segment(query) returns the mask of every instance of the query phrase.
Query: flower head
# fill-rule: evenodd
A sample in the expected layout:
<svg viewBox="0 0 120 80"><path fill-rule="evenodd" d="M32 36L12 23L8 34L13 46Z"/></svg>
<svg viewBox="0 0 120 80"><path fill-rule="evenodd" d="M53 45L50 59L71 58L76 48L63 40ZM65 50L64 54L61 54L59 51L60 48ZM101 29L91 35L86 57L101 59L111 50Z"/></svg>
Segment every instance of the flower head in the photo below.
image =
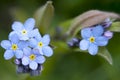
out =
<svg viewBox="0 0 120 80"><path fill-rule="evenodd" d="M100 25L97 26L89 28L85 28L81 30L81 34L83 39L80 41L79 46L81 50L87 50L88 48L88 52L92 55L96 55L98 51L98 46L103 46L107 45L108 41L108 40L104 35L103 37L104 30L102 26Z"/></svg>
<svg viewBox="0 0 120 80"><path fill-rule="evenodd" d="M45 55L45 56L49 57L53 54L53 50L52 49L49 45L50 41L50 36L49 35L45 35L42 37L41 37L40 33L37 37L34 38L36 39L30 39L29 44L30 46L34 48L39 50L39 52L41 55Z"/></svg>
<svg viewBox="0 0 120 80"><path fill-rule="evenodd" d="M16 33L17 34L20 40L27 40L32 37L33 37L38 34L38 29L34 29L35 24L35 20L32 18L30 18L26 20L24 24L22 24L22 23L17 21L12 24L12 27L13 31L9 34Z"/></svg>
<svg viewBox="0 0 120 80"><path fill-rule="evenodd" d="M4 40L1 42L1 46L5 49L6 49L5 54L4 52L4 57L6 60L11 59L15 54L16 59L17 57L18 59L23 57L23 53L22 49L26 47L27 45L28 44L24 41L20 41L17 35L18 34L12 34L9 36L9 40Z"/></svg>
<svg viewBox="0 0 120 80"><path fill-rule="evenodd" d="M45 60L44 55L43 57L40 53L39 55L39 51L35 49L28 48L24 48L23 52L24 50L24 57L22 59L22 64L25 66L29 65L29 68L33 70L36 70L38 68L38 64L43 64Z"/></svg>
<svg viewBox="0 0 120 80"><path fill-rule="evenodd" d="M1 42L1 46L5 49L6 49L5 53L4 54L4 58L7 60L11 59L15 54L15 63L17 67L16 69L17 73L30 73L30 75L35 76L39 75L41 73L42 69L42 65L45 61L45 59L44 55L49 57L50 56L53 54L53 50L52 49L49 45L50 41L50 39L49 35L46 35L42 37L41 36L37 28L35 30L34 28L35 24L35 20L32 18L30 18L26 20L24 24L23 24L20 22L14 22L12 25L12 30L13 30L9 35L9 40L4 40Z"/></svg>

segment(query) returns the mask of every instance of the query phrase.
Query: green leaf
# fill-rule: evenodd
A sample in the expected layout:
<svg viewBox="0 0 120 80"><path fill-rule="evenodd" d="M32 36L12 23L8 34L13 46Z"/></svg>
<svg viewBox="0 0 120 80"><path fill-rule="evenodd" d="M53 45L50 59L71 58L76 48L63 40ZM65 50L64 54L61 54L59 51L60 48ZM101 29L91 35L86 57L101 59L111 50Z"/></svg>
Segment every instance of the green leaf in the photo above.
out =
<svg viewBox="0 0 120 80"><path fill-rule="evenodd" d="M98 55L102 57L107 61L108 61L108 63L112 65L113 63L112 58L110 54L106 48L104 47L99 47L99 50Z"/></svg>
<svg viewBox="0 0 120 80"><path fill-rule="evenodd" d="M99 51L97 55L101 56L102 57L107 61L108 61L108 63L112 65L113 63L112 58L110 54L106 48L104 47L99 47ZM78 48L76 49L73 50L75 51L88 53L87 51L81 50Z"/></svg>
<svg viewBox="0 0 120 80"><path fill-rule="evenodd" d="M54 12L54 8L52 4L52 1L47 1L47 3L45 5L41 7L35 12L34 17L36 20L36 26L40 29L41 33L43 33L47 31L48 30L50 30L48 28L50 25Z"/></svg>
<svg viewBox="0 0 120 80"><path fill-rule="evenodd" d="M113 22L111 26L110 26L108 30L115 32L120 32L120 22Z"/></svg>

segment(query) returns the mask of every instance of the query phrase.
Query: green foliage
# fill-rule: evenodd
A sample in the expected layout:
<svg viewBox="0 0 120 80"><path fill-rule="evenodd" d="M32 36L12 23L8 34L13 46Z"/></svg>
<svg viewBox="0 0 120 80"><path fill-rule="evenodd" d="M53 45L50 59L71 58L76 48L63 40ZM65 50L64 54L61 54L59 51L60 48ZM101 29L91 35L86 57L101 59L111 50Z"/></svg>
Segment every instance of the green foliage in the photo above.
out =
<svg viewBox="0 0 120 80"><path fill-rule="evenodd" d="M77 36L82 27L81 23L83 23L83 21L77 21L79 20L83 20L83 18L79 17L79 19L77 15L94 8L103 10L107 11L111 11L120 12L120 6L119 8L120 1L118 0L116 2L113 0L109 1L101 0L94 0L90 1L86 0L77 0L73 1L65 0L66 1L58 0L53 0L53 4L52 6L52 1L48 1L46 4L39 8L38 7L43 3L46 1L44 0L35 0L29 1L25 0L15 1L13 0L8 2L2 1L1 0L0 6L2 16L0 20L3 20L3 23L1 22L0 27L3 27L0 31L0 41L4 39L7 39L9 28L10 27L13 21L10 21L9 18L13 20L17 20L24 21L29 17L33 15L36 20L36 26L39 27L41 33L43 34L48 33L50 32L52 40L51 39L52 43L51 44L55 47L53 56L49 58L47 58L45 63L43 66L43 70L41 74L41 75L33 77L34 76L30 76L27 74L16 74L14 62L13 64L12 61L5 61L3 57L4 51L1 47L0 50L0 80L91 80L118 80L120 79L119 75L120 71L120 47L119 43L120 39L120 34L118 33L114 33L114 37L110 40L109 44L105 47L100 47L99 50L98 56L92 56L85 51L85 52L81 51L78 47L73 49L68 47L67 43L66 43L69 38ZM120 22L118 21L119 22L114 22L109 29L110 30L114 32L120 32ZM55 29L57 25L61 28L62 28L60 35L56 35L56 31ZM5 10L11 10L9 16L8 18L5 13L7 12L2 13ZM65 40L61 39L56 39L55 36L60 37L65 36ZM53 25L60 22L59 26L58 24L52 27L51 24ZM11 8L5 9L6 5L5 4ZM54 11L54 6L55 8L55 16L53 17ZM35 14L33 10L37 8L38 8L35 12ZM86 22L89 18L84 18ZM7 24L5 26L1 26L3 24ZM13 4L15 8L11 7ZM90 17L88 21L93 21L90 19ZM10 16L11 12L13 16ZM53 22L51 23L52 19L53 18ZM75 25L77 28L74 29ZM113 65L108 65L111 64Z"/></svg>

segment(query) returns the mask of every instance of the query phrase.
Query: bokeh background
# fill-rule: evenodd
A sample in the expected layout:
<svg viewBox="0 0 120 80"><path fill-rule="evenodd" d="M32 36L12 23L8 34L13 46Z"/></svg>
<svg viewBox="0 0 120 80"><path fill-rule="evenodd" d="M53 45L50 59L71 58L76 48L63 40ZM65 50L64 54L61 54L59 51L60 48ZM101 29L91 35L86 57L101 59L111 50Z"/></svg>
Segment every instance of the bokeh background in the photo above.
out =
<svg viewBox="0 0 120 80"><path fill-rule="evenodd" d="M47 59L43 66L44 66L44 70L40 76L32 77L27 74L16 74L16 68L13 62L4 60L3 56L4 52L4 49L0 48L0 80L120 80L120 33L114 33L114 37L112 38L107 46L108 49L112 56L113 60L113 65L110 65L109 63L99 56L92 56L87 53L84 53L76 52L71 49L66 45L64 45L62 41L57 40L57 41L53 38L53 41L56 41L56 44L51 44L57 47L54 50L54 54L52 57L48 58ZM61 23L65 21L73 18L84 12L92 9L96 9L106 11L115 12L119 14L120 14L120 0L51 0L53 1L53 5L55 9L55 13L51 25L52 28L56 28ZM11 27L12 23L16 20L23 22L28 18L33 16L34 12L41 6L45 4L47 0L0 0L0 41L6 39L8 39L8 35L11 31Z"/></svg>

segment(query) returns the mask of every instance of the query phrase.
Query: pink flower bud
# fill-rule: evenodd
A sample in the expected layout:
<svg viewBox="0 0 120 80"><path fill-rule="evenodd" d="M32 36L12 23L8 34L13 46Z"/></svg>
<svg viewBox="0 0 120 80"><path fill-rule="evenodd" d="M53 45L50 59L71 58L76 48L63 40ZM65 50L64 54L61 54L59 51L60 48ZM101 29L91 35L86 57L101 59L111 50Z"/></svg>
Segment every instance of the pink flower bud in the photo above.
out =
<svg viewBox="0 0 120 80"><path fill-rule="evenodd" d="M109 39L111 39L113 36L113 32L109 31L107 31L104 33L105 34L103 35Z"/></svg>

